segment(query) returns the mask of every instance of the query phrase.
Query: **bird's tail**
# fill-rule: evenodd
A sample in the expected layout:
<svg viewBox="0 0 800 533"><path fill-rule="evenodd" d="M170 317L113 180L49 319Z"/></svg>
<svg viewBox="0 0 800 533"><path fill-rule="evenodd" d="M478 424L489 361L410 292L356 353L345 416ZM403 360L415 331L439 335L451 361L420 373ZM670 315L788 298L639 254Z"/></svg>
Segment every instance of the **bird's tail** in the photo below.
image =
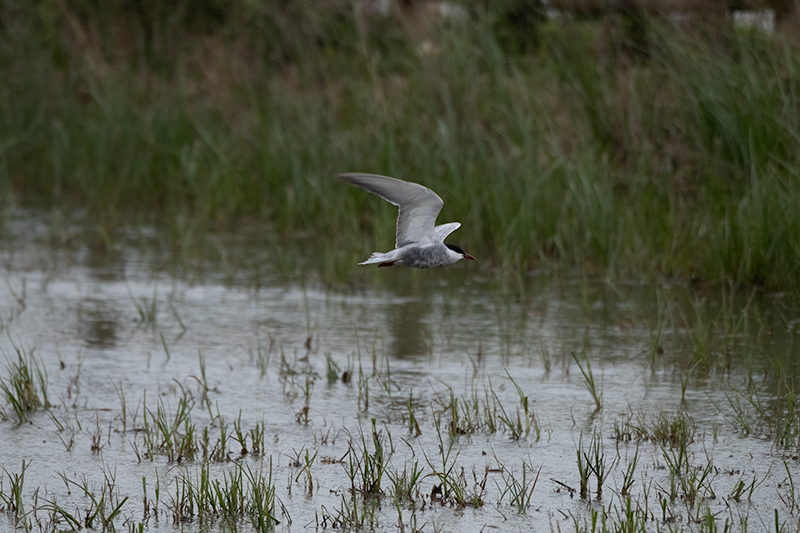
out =
<svg viewBox="0 0 800 533"><path fill-rule="evenodd" d="M392 262L396 260L395 254L390 252L386 253L377 252L373 252L369 258L358 265L364 265L384 263L388 263Z"/></svg>

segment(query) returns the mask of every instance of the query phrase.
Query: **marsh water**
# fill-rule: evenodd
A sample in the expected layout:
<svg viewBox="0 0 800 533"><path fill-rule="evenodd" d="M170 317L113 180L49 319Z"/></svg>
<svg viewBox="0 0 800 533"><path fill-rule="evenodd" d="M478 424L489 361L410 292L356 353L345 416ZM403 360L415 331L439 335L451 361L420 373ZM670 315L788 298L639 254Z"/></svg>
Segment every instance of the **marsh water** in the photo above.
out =
<svg viewBox="0 0 800 533"><path fill-rule="evenodd" d="M32 380L43 405L18 417L6 394L0 400L0 480L3 497L0 529L66 530L86 527L138 531L248 531L260 528L246 502L234 519L194 492L204 485L230 491L237 472L260 477L273 491L274 530L372 529L406 531L490 531L591 530L605 520L610 530L629 524L648 530L799 529L798 407L794 395L800 306L788 296L759 289L734 291L724 286L687 286L665 280L642 282L593 278L581 272L526 272L510 278L474 262L432 272L358 267L335 276L325 273L326 257L310 239L279 241L262 228L245 227L196 238L193 247L168 232L140 226L114 236L113 244L91 224L50 214L18 210L4 217L1 242L0 347L4 364L0 376L7 385L22 362L43 377ZM384 474L368 490L365 479L376 461ZM595 464L581 495L581 462ZM403 477L416 465L422 474L413 482ZM397 488L402 478L411 485L405 498ZM17 509L13 487L21 486ZM374 251L364 242L362 256Z"/></svg>

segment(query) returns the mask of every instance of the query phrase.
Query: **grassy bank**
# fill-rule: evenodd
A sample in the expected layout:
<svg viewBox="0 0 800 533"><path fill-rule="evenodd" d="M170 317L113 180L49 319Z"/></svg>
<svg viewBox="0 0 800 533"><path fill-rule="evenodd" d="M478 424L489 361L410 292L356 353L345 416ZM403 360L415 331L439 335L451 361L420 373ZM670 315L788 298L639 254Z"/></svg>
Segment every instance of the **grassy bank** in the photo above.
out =
<svg viewBox="0 0 800 533"><path fill-rule="evenodd" d="M0 59L0 192L3 204L85 208L110 235L119 222L155 214L166 224L188 219L205 226L254 218L280 233L314 236L340 246L363 248L364 237L374 237L374 249L390 249L395 211L379 200L329 179L339 171L379 172L427 184L447 202L440 221L460 220L464 225L453 239L488 264L512 271L533 267L578 266L614 276L663 274L793 289L800 287L800 181L797 156L800 133L800 54L782 37L734 30L727 21L703 22L701 31L664 20L619 16L596 20L536 22L520 34L505 26L502 12L474 13L467 20L444 20L418 14L378 16L348 6L324 8L300 1L285 9L271 2L252 5L193 1L167 13L140 1L102 9L45 1L27 8L3 1Z"/></svg>

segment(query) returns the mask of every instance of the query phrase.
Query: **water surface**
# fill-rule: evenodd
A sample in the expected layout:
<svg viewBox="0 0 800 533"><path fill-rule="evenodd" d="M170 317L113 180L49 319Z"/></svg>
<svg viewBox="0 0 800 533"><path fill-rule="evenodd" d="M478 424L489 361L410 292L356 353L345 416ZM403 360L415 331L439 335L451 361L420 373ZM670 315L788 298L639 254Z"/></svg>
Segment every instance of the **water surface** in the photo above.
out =
<svg viewBox="0 0 800 533"><path fill-rule="evenodd" d="M609 523L624 523L627 506L647 529L699 529L703 520L753 530L774 529L775 517L789 529L797 529L797 423L784 423L785 438L778 444L771 426L797 414L796 401L785 392L793 387L797 357L798 308L787 296L756 290L745 295L722 288L690 288L663 282L645 283L589 279L581 273L527 273L510 283L472 263L435 271L353 268L344 277L331 282L315 242L302 241L294 247L255 227L200 237L190 245L160 230L140 226L109 239L78 219L17 210L3 220L0 348L8 364L1 375L7 380L20 353L46 371L48 408L36 411L21 425L5 400L0 445L3 495L10 496L12 478L26 464L23 489L26 515L21 524L47 530L67 527L52 504L83 521L96 509L87 494L104 495L112 508L127 498L113 522L117 527L161 531L252 530L249 519L231 523L212 517L183 516L177 524L175 509L188 480L198 482L205 467L213 480L243 468L269 474L275 487L277 530L353 526L358 520L336 524L352 508L368 505L366 524L385 530L468 531L590 527L593 510L607 513ZM206 460L200 447L192 459L147 446L148 431L160 409L173 421L184 402L191 407L189 419L199 442L206 430ZM375 452L373 430L384 447L386 466L378 497L352 499L351 459ZM670 442L659 445L626 427L656 427L659 419L688 423L693 428L685 457ZM609 474L598 496L595 475L585 498L579 494L578 452L589 455L593 437ZM423 471L412 502L393 502L392 478L416 462ZM471 501L462 504L434 489L445 479L462 484ZM246 455L232 437L235 427L264 435L259 454L245 438ZM598 410L576 359L593 374L602 407ZM631 490L623 491L625 471L638 448L639 457ZM521 483L525 464L524 506L514 502L514 483ZM686 465L678 479L670 475L669 464L677 457ZM735 485L741 481L754 488L735 499ZM189 427L184 420L175 435L186 435ZM523 420L518 432L506 421ZM7 514L3 529L16 522Z"/></svg>

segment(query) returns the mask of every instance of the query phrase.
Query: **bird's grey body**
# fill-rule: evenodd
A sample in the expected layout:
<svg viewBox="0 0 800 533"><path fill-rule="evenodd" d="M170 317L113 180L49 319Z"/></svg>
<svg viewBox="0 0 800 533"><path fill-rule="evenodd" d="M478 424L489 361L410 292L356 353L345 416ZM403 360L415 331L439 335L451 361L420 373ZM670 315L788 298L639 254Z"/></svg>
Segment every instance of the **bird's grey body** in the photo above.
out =
<svg viewBox="0 0 800 533"><path fill-rule="evenodd" d="M336 178L368 191L399 207L396 234L396 248L386 253L374 252L370 258L359 264L363 265L374 264L381 266L390 266L396 264L416 268L432 268L450 265L463 258L475 260L473 256L466 253L457 246L442 242L448 235L460 227L461 223L455 222L435 226L435 221L443 205L441 198L433 191L421 185L375 174L346 173L337 175Z"/></svg>
<svg viewBox="0 0 800 533"><path fill-rule="evenodd" d="M359 265L376 264L383 266L390 266L394 264L416 268L433 268L447 266L454 263L463 258L463 254L454 251L441 243L421 244L413 243L386 253L374 252L370 258Z"/></svg>

